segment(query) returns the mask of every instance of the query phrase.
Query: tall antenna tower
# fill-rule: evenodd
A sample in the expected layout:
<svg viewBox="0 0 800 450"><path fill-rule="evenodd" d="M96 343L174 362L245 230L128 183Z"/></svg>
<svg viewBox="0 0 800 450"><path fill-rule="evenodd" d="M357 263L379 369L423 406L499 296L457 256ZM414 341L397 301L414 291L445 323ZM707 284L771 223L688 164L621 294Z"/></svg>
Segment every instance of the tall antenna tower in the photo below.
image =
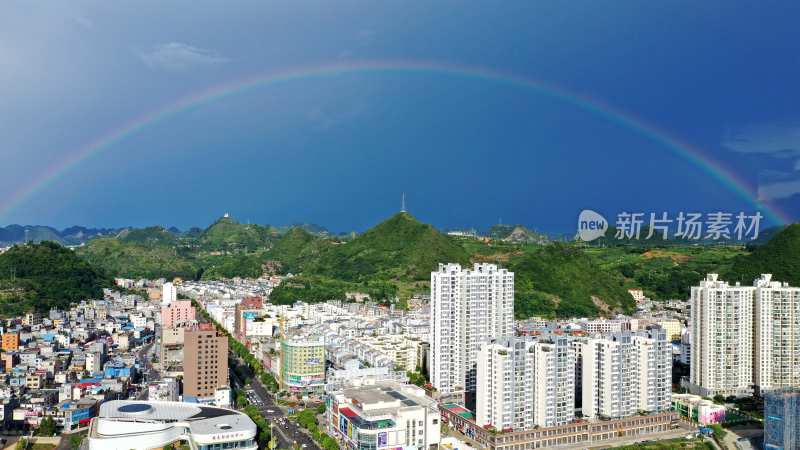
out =
<svg viewBox="0 0 800 450"><path fill-rule="evenodd" d="M406 212L405 198L405 194L403 191L401 198L401 212Z"/></svg>

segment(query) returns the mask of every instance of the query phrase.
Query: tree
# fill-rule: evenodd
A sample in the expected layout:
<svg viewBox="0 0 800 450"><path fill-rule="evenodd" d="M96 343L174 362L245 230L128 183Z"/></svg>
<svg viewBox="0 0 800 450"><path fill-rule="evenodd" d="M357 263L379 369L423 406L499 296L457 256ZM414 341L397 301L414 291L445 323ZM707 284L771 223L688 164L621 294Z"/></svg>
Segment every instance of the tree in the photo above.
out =
<svg viewBox="0 0 800 450"><path fill-rule="evenodd" d="M54 419L50 416L46 416L41 422L37 431L37 435L42 436L53 436L56 432L56 425Z"/></svg>

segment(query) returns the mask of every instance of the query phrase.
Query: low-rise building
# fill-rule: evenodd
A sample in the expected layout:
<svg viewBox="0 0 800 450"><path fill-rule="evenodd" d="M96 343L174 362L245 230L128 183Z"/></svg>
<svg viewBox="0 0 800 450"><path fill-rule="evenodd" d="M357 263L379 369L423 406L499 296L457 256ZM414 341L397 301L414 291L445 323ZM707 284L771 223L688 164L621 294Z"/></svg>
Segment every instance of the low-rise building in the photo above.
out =
<svg viewBox="0 0 800 450"><path fill-rule="evenodd" d="M427 450L439 449L441 417L436 402L425 394L424 390L416 386L391 382L381 382L374 385L345 389L332 393L328 396L326 414L327 433L343 441L348 448L368 450L383 448L413 448Z"/></svg>
<svg viewBox="0 0 800 450"><path fill-rule="evenodd" d="M105 450L111 448L127 449L132 448L160 448L176 442L187 442L190 448L201 450L230 449L257 450L256 425L248 416L240 412L228 409L177 402L115 401L104 402L100 408L99 415L91 420L87 438L89 450Z"/></svg>
<svg viewBox="0 0 800 450"><path fill-rule="evenodd" d="M673 409L688 421L702 426L724 422L726 415L726 406L720 405L696 395L688 394L672 394L672 401Z"/></svg>

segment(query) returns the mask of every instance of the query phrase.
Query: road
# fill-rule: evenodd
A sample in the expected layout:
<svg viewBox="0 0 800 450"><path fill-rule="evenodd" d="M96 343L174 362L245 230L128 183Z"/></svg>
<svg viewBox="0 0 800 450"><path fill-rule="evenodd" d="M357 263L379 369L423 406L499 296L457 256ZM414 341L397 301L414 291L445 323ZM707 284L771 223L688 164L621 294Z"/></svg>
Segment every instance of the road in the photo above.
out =
<svg viewBox="0 0 800 450"><path fill-rule="evenodd" d="M152 355L150 354L154 346L154 342L144 345L137 353L137 357L143 368L143 376L141 381L142 389L136 396L136 400L146 400L148 394L147 383L151 381L156 381L160 379L160 373L152 366Z"/></svg>
<svg viewBox="0 0 800 450"><path fill-rule="evenodd" d="M258 379L253 378L251 384L252 390L260 402L256 405L262 414L272 425L273 430L278 440L278 444L280 448L292 448L294 444L308 450L322 450L305 431L300 425L293 421L288 419L283 409L276 405L274 401L274 396L268 392ZM238 357L236 360L239 364L244 364Z"/></svg>
<svg viewBox="0 0 800 450"><path fill-rule="evenodd" d="M235 362L252 379L251 384L251 388L258 400L258 404L254 404L265 418L269 421L278 440L278 444L279 448L291 449L295 445L306 450L322 450L305 431L300 425L289 419L283 409L275 404L274 398L253 374L241 358L231 353ZM198 321L203 322L207 321L201 313L198 317ZM232 380L235 376L235 371L231 370Z"/></svg>

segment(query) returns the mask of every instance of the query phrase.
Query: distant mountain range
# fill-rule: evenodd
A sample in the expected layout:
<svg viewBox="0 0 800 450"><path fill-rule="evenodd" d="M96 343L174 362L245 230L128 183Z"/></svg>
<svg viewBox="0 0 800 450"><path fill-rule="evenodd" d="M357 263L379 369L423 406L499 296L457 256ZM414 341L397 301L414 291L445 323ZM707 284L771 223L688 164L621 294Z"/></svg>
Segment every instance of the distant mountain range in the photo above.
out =
<svg viewBox="0 0 800 450"><path fill-rule="evenodd" d="M93 239L119 236L123 237L132 232L135 240L137 234L141 237L140 231L158 229L176 236L199 234L204 231L198 227L183 231L174 226L169 228L155 227L150 227L139 229L132 227L110 228L96 228L80 226L73 226L60 230L53 227L41 225L24 225L12 224L5 227L0 227L0 247L31 241L36 242L51 241L60 243L64 245L71 246L84 244ZM295 224L290 226L250 225L251 229L262 228L278 234L282 234L295 227L300 228L310 233L323 236L331 234L326 228L315 224ZM224 228L225 222L224 217L218 220ZM241 241L235 237L234 240L237 244ZM222 241L217 244L223 245Z"/></svg>
<svg viewBox="0 0 800 450"><path fill-rule="evenodd" d="M92 228L80 226L74 226L60 230L52 227L39 225L21 225L13 224L5 227L0 227L0 245L5 246L28 241L40 242L43 241L52 241L61 243L67 245L76 245L87 242L88 240L99 237L112 236L120 232L123 229L105 228Z"/></svg>

